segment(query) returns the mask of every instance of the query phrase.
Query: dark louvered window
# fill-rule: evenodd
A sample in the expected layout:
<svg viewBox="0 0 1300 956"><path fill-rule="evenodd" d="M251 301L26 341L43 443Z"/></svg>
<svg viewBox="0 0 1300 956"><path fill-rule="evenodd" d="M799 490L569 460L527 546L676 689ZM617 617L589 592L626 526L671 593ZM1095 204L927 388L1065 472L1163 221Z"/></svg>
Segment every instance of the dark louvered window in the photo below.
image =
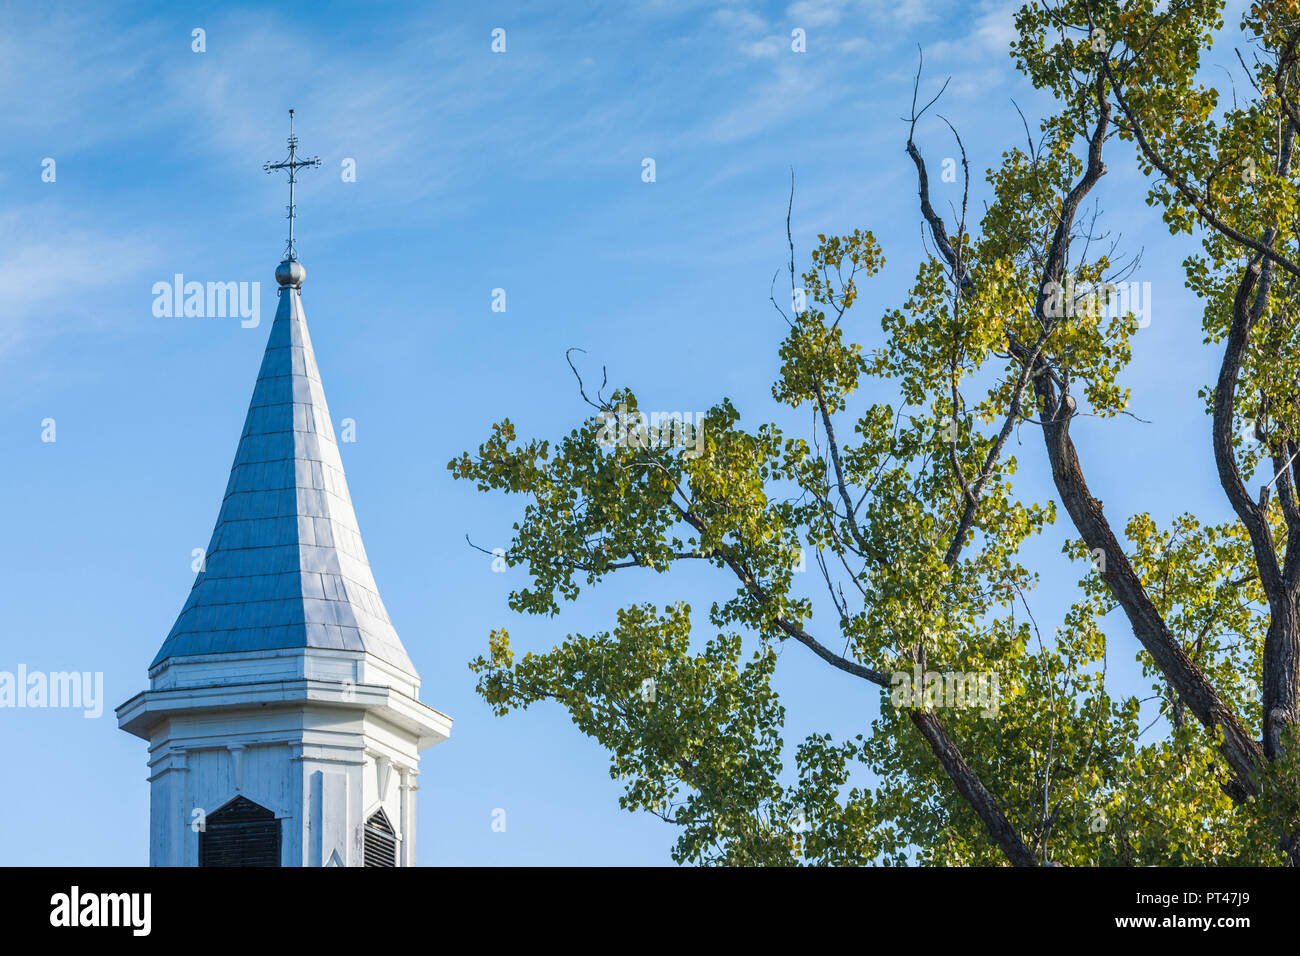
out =
<svg viewBox="0 0 1300 956"><path fill-rule="evenodd" d="M380 809L367 820L364 827L364 867L397 867L397 842L395 832L384 811Z"/></svg>
<svg viewBox="0 0 1300 956"><path fill-rule="evenodd" d="M281 825L272 812L241 796L236 798L206 817L205 829L199 834L199 866L204 867L279 867L281 863Z"/></svg>

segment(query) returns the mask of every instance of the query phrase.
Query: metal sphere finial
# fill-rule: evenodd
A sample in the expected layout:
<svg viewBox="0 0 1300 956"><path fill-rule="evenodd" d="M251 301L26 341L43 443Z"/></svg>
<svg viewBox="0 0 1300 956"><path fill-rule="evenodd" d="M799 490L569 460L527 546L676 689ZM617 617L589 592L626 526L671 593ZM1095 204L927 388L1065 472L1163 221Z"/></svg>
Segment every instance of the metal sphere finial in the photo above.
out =
<svg viewBox="0 0 1300 956"><path fill-rule="evenodd" d="M280 287L287 287L300 288L305 280L306 269L297 259L286 259L279 264L275 271L275 279Z"/></svg>

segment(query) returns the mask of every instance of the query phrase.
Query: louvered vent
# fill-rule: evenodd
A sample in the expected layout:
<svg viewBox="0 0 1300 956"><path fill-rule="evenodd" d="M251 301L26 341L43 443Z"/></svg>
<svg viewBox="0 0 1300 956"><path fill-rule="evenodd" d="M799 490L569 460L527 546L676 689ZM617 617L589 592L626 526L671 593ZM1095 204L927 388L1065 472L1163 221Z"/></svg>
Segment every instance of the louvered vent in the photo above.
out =
<svg viewBox="0 0 1300 956"><path fill-rule="evenodd" d="M281 863L280 842L282 828L272 812L241 796L215 811L206 818L205 829L199 835L199 866L204 867L279 867Z"/></svg>
<svg viewBox="0 0 1300 956"><path fill-rule="evenodd" d="M364 827L364 867L397 867L397 841L395 832L384 811L380 809L367 820Z"/></svg>

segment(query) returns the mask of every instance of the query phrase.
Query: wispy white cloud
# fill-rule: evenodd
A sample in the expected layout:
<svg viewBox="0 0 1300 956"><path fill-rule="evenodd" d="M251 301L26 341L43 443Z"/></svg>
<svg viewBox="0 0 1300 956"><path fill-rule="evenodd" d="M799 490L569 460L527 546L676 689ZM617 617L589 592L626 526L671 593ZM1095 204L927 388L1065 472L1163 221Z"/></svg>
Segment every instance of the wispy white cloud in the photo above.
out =
<svg viewBox="0 0 1300 956"><path fill-rule="evenodd" d="M937 19L939 3L934 0L797 0L786 8L786 15L792 25L808 27L834 26L846 20L852 21L869 22L876 26L905 30Z"/></svg>
<svg viewBox="0 0 1300 956"><path fill-rule="evenodd" d="M837 24L850 4L850 0L798 0L787 8L786 14L792 24L806 28Z"/></svg>
<svg viewBox="0 0 1300 956"><path fill-rule="evenodd" d="M115 283L130 281L158 259L159 251L155 244L128 229L110 233L93 229L65 228L57 224L68 220L53 203L44 203L0 213L0 303L0 356L30 337L79 332L108 320L97 307L93 292ZM148 302L142 291L141 302Z"/></svg>
<svg viewBox="0 0 1300 956"><path fill-rule="evenodd" d="M127 92L151 78L166 47L165 31L158 24L114 25L96 11L71 11L61 6L24 7L10 5L0 8L0 109L5 117L6 134L13 137L39 135L45 144L57 146L88 146L146 124L155 124L159 117L136 110L110 110L102 107L121 100ZM176 45L188 49L188 34L175 37Z"/></svg>
<svg viewBox="0 0 1300 956"><path fill-rule="evenodd" d="M877 22L895 27L900 30L907 30L924 23L929 23L938 19L940 3L935 0L866 0L865 5L870 16Z"/></svg>
<svg viewBox="0 0 1300 956"><path fill-rule="evenodd" d="M949 89L952 95L960 97L985 95L992 87L1004 84L1015 77L1009 54L1010 46L1016 35L1014 21L1015 13L1022 5L1021 0L980 0L968 30L960 36L925 45L925 59L945 73L954 76Z"/></svg>
<svg viewBox="0 0 1300 956"><path fill-rule="evenodd" d="M306 24L290 30L290 13L236 8L204 17L208 53L190 53L189 25L170 17L109 25L105 13L33 15L1 12L0 106L19 135L75 153L113 143L127 156L162 148L168 155L166 188L193 190L219 173L265 181L256 166L281 155L287 107L297 107L304 149L324 156L328 166L302 182L319 240L330 221L347 223L349 231L420 225L471 212L503 167L516 179L572 178L574 171L621 164L632 170L651 152L688 154L788 130L778 153L782 164L838 135L868 136L849 127L911 77L896 76L918 29L937 18L938 5L928 0L801 0L761 13L744 4L708 4L694 0L654 0L632 11L637 23L663 31L652 39L614 39L595 8L560 25L511 21L509 54L489 55L488 35L434 14L407 18L398 37L379 24L371 35L343 36ZM120 241L106 222L101 230L26 238L0 261L0 291L9 298L3 335L17 336L50 299L40 278L58 248L84 290L112 282L151 253L148 243ZM983 0L963 36L926 44L926 59L955 74L953 94L988 85L987 70L1005 80L1013 1ZM131 220L134 231L175 254L213 240L215 231L155 213L155 221ZM338 186L340 159L355 158L365 203ZM628 81L625 52L668 51ZM236 225L266 205L257 197L221 214ZM792 52L790 30L808 30L808 53ZM31 97L33 83L49 97ZM575 44L575 30L592 39Z"/></svg>
<svg viewBox="0 0 1300 956"><path fill-rule="evenodd" d="M752 34L770 29L770 25L767 19L752 10L723 7L714 11L713 18L716 24L724 29Z"/></svg>

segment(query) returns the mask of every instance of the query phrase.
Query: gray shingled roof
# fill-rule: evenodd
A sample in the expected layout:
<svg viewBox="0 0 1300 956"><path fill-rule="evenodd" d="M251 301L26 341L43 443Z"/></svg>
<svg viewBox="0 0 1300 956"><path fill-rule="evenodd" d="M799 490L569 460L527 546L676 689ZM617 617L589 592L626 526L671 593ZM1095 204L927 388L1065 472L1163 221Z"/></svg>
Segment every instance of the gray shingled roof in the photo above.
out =
<svg viewBox="0 0 1300 956"><path fill-rule="evenodd" d="M206 555L206 564L153 664L173 656L302 647L367 651L387 662L415 672L382 603L362 544L297 288L283 288L226 492Z"/></svg>

